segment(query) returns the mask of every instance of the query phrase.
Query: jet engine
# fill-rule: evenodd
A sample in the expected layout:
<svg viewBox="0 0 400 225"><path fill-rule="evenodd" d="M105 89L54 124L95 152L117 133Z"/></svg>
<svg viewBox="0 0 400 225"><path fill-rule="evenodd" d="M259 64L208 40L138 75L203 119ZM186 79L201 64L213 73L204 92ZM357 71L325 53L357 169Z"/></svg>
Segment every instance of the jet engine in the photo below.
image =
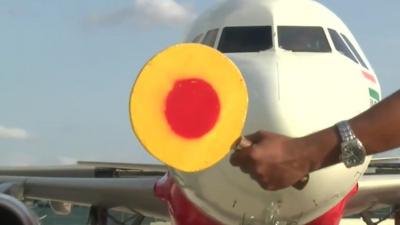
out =
<svg viewBox="0 0 400 225"><path fill-rule="evenodd" d="M39 225L38 219L32 213L24 204L15 198L8 195L2 194L0 192L0 223L2 224L13 225Z"/></svg>

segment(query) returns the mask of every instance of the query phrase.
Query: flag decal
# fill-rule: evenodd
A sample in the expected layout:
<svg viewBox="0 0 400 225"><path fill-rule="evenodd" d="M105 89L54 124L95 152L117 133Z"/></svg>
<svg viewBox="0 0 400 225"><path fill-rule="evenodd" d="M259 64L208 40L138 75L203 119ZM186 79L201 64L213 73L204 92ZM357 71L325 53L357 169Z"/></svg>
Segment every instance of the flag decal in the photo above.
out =
<svg viewBox="0 0 400 225"><path fill-rule="evenodd" d="M371 98L377 102L380 101L380 97L379 93L375 90L371 88L369 88L369 94Z"/></svg>

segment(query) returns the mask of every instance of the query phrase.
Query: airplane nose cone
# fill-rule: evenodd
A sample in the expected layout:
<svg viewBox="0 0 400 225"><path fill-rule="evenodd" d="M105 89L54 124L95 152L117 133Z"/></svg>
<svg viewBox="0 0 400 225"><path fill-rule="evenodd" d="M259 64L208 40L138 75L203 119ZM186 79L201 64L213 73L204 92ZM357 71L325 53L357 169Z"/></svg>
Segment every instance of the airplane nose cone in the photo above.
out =
<svg viewBox="0 0 400 225"><path fill-rule="evenodd" d="M280 116L276 111L280 97L280 90L278 64L276 57L270 52L266 52L261 54L254 53L250 60L246 54L233 54L228 56L238 65L245 79L248 88L249 100L248 116L247 117L245 129L243 133L251 133L258 130L268 130L281 133L283 132L281 124L275 123Z"/></svg>
<svg viewBox="0 0 400 225"><path fill-rule="evenodd" d="M259 53L227 54L237 65L245 78L249 96L249 105L245 128L243 134L248 134L260 130L266 130L295 137L304 135L332 125L344 118L348 118L366 109L369 105L368 89L360 79L360 71L348 66L332 61L329 55L325 57L299 57L292 53L285 53L281 55L273 51ZM363 165L349 169L340 164L311 173L307 185L300 191L292 187L273 192L264 190L247 174L242 173L239 169L231 166L228 155L220 162L207 170L194 174L188 174L174 171L174 176L189 198L212 216L228 224L233 224L239 221L258 224L272 224L277 221L281 221L286 224L296 223L303 224L327 211L343 199L366 168L369 160ZM351 90L351 96L342 90Z"/></svg>

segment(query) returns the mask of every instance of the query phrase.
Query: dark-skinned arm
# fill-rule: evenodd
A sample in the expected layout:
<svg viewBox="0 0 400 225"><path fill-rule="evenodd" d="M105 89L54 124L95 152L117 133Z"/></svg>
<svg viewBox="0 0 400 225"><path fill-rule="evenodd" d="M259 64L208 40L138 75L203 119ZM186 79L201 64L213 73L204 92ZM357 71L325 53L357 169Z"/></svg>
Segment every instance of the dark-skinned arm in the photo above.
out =
<svg viewBox="0 0 400 225"><path fill-rule="evenodd" d="M335 125L328 128L300 138L292 138L285 136L264 131L259 131L246 137L241 139L238 145L240 149L234 152L231 157L231 161L232 165L240 167L243 172L247 173L261 185L264 189L271 190L275 190L287 187L294 184L311 172L327 166L339 163L340 147L340 138ZM392 149L396 147L400 147L400 91L398 91L387 98L361 114L353 118L349 121L354 132L361 141L366 149L368 155Z"/></svg>

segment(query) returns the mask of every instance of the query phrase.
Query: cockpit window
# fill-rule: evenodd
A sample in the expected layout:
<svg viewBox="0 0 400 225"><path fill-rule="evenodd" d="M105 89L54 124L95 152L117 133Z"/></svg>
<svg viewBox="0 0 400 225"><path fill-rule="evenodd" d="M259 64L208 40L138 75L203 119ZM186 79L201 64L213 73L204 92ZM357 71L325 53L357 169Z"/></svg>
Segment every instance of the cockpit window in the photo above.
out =
<svg viewBox="0 0 400 225"><path fill-rule="evenodd" d="M354 54L357 59L363 67L368 69L367 65L365 63L360 55L357 51L356 49L346 36L343 34L340 35L342 36L344 40L350 48L351 50Z"/></svg>
<svg viewBox="0 0 400 225"><path fill-rule="evenodd" d="M192 43L199 43L200 42L203 35L203 33L202 33L198 35L192 40Z"/></svg>
<svg viewBox="0 0 400 225"><path fill-rule="evenodd" d="M212 29L214 30L209 30L206 34L202 42L202 43L211 47L214 47L214 45L218 35L218 29Z"/></svg>
<svg viewBox="0 0 400 225"><path fill-rule="evenodd" d="M328 30L331 37L335 47L337 51L341 53L349 58L355 62L358 63L355 57L340 36L335 30L329 29Z"/></svg>
<svg viewBox="0 0 400 225"><path fill-rule="evenodd" d="M296 26L278 26L278 32L279 44L280 48L281 48L295 52L331 52L331 49L327 40L326 36L322 27Z"/></svg>
<svg viewBox="0 0 400 225"><path fill-rule="evenodd" d="M249 52L257 52L266 50L272 48L272 30L270 26L254 26L250 27L226 27L223 29L218 48L222 52L226 53Z"/></svg>

